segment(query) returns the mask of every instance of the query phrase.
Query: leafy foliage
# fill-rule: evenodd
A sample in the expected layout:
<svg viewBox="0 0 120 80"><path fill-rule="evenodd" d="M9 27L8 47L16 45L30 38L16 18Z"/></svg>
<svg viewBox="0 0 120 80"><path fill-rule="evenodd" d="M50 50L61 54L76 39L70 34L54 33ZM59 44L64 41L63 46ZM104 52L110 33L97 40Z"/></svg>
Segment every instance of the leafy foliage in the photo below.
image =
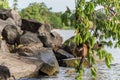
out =
<svg viewBox="0 0 120 80"><path fill-rule="evenodd" d="M68 6L67 9L61 16L62 24L65 26L69 26L74 29L75 19L75 11L71 11Z"/></svg>
<svg viewBox="0 0 120 80"><path fill-rule="evenodd" d="M5 8L5 9L9 8L9 5L8 0L0 0L0 8Z"/></svg>
<svg viewBox="0 0 120 80"><path fill-rule="evenodd" d="M48 8L43 2L41 3L31 3L27 8L23 9L20 11L20 16L21 14L22 18L29 19L33 19L43 23L46 22L51 24L53 28L62 28L61 17L60 17L62 13L60 12L55 12L57 13L50 11L52 8Z"/></svg>
<svg viewBox="0 0 120 80"><path fill-rule="evenodd" d="M96 62L94 58L94 55L96 52L98 57L99 55L99 59L105 59L105 62L108 68L110 68L110 65L113 59L112 55L105 50L104 47L104 46L113 47L120 47L120 28L120 13L120 4L119 6L120 1L118 0L84 0L76 0L75 5L76 3L75 18L75 24L72 24L75 26L76 30L76 35L74 39L76 45L85 44L88 46L88 54L87 58L91 65L93 65L91 69L91 72L95 78L96 74L96 69L94 65L96 64ZM64 18L68 18L64 20L66 24L68 20L67 19L69 19L69 16ZM83 72L79 71L77 72L81 75L79 75L80 77ZM96 43L98 47L95 50L95 47ZM114 44L116 45L113 45L113 40L115 40ZM98 8L98 5L100 9L96 9ZM101 45L103 46L99 46L99 44ZM77 80L81 80L81 77L80 79Z"/></svg>

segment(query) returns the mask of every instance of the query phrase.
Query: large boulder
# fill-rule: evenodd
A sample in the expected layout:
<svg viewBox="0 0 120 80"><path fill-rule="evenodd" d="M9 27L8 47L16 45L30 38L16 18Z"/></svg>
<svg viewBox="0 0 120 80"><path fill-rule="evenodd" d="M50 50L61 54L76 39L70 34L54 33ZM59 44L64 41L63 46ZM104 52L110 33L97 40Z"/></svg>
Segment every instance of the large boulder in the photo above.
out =
<svg viewBox="0 0 120 80"><path fill-rule="evenodd" d="M4 64L3 65L8 67L10 71L11 75L12 75L16 78L19 79L17 78L28 77L38 77L39 75L39 71L43 63L44 62L36 58L32 57L26 57L20 56L22 57L8 53L0 52L0 64Z"/></svg>
<svg viewBox="0 0 120 80"><path fill-rule="evenodd" d="M19 37L20 37L17 27L13 25L6 25L3 30L2 33L3 38L5 39L7 43L12 44L19 43L18 40L19 42Z"/></svg>
<svg viewBox="0 0 120 80"><path fill-rule="evenodd" d="M45 32L47 33L43 33L44 35L39 34L40 38L40 39L44 45L44 46L49 47L53 47L51 48L56 49L58 46L58 48L62 46L62 38L57 32L53 32L49 33Z"/></svg>
<svg viewBox="0 0 120 80"><path fill-rule="evenodd" d="M34 33L38 32L39 27L42 25L41 23L34 20L32 20L22 19L22 24L21 28L23 31L27 31L34 32Z"/></svg>
<svg viewBox="0 0 120 80"><path fill-rule="evenodd" d="M28 32L30 31L25 31L24 33L20 38L20 44L24 44L37 43L41 43L42 44L37 34L36 33Z"/></svg>
<svg viewBox="0 0 120 80"><path fill-rule="evenodd" d="M15 25L15 23L13 19L11 18L9 18L5 20L0 19L0 34L2 32L3 28L7 25Z"/></svg>
<svg viewBox="0 0 120 80"><path fill-rule="evenodd" d="M43 48L45 49L41 49L39 52L39 56L40 54L39 58L44 62L41 68L40 67L40 71L44 73L49 75L49 76L54 74L59 71L59 66L56 58L52 50L53 49L47 48Z"/></svg>
<svg viewBox="0 0 120 80"><path fill-rule="evenodd" d="M36 43L32 44L34 43L30 44L29 44L22 47L18 50L19 55L32 57L36 57L43 61L43 64L41 68L40 69L40 74L44 73L48 75L52 75L58 71L59 70L59 66L56 58L51 48L44 48L38 43L34 44Z"/></svg>
<svg viewBox="0 0 120 80"><path fill-rule="evenodd" d="M21 16L18 14L19 13L14 10L6 9L0 9L0 19L5 20L9 18L12 18L14 21L16 25L17 26L21 26Z"/></svg>

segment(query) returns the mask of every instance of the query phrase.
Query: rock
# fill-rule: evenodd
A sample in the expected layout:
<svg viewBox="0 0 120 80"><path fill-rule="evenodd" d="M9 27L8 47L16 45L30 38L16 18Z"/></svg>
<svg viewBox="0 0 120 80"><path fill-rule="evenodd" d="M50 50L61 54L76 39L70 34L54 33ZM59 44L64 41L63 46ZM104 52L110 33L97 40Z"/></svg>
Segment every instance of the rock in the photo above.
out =
<svg viewBox="0 0 120 80"><path fill-rule="evenodd" d="M27 31L34 32L34 33L38 32L38 31L39 28L42 24L34 20L32 20L22 19L22 24L21 28L23 31Z"/></svg>
<svg viewBox="0 0 120 80"><path fill-rule="evenodd" d="M31 33L33 32L26 31L20 38L20 44L24 44L37 43L41 43L42 44L36 33Z"/></svg>
<svg viewBox="0 0 120 80"><path fill-rule="evenodd" d="M75 46L74 40L74 36L64 42L62 46L62 49L73 55L74 55L73 52L73 50Z"/></svg>
<svg viewBox="0 0 120 80"><path fill-rule="evenodd" d="M67 69L65 73L71 75L76 72L75 71L75 70L68 69L68 71Z"/></svg>
<svg viewBox="0 0 120 80"><path fill-rule="evenodd" d="M76 66L75 62L78 61L78 64L81 58L70 58L68 59L63 59L64 64L66 64L67 67L75 67ZM91 65L86 59L83 64L85 68L86 67L90 67ZM63 66L64 66L65 65L63 65Z"/></svg>
<svg viewBox="0 0 120 80"><path fill-rule="evenodd" d="M45 36L51 32L51 28L50 24L44 23L46 24L43 24L39 27L38 32L40 36Z"/></svg>
<svg viewBox="0 0 120 80"><path fill-rule="evenodd" d="M67 52L61 49L57 49L59 50L55 51L55 55L57 59L60 66L66 66L66 65L63 61L63 59L74 58L74 56Z"/></svg>
<svg viewBox="0 0 120 80"><path fill-rule="evenodd" d="M59 67L59 66L56 58L52 50L52 49L40 47L42 46L38 44L38 43L36 44L29 45L27 46L21 47L20 52L18 52L19 54L20 55L32 57L36 57L43 61L43 64L41 68L40 69L40 74L44 73L48 75L52 75L56 73L57 71L58 73Z"/></svg>
<svg viewBox="0 0 120 80"><path fill-rule="evenodd" d="M61 47L62 45L63 40L61 36L60 37L60 33L59 35L58 33L54 31L55 32L51 32L51 34L54 38L53 39L53 43L55 46L53 47Z"/></svg>
<svg viewBox="0 0 120 80"><path fill-rule="evenodd" d="M19 14L14 10L6 9L0 9L0 19L5 20L9 18L12 18L14 21L16 25L17 26L21 26L21 18Z"/></svg>
<svg viewBox="0 0 120 80"><path fill-rule="evenodd" d="M48 47L52 47L53 49L58 47L58 48L62 46L62 38L58 33L54 32L50 33L47 33L43 35L45 36L41 35L40 34L40 39L44 45L44 46Z"/></svg>
<svg viewBox="0 0 120 80"><path fill-rule="evenodd" d="M7 41L6 42L10 44L14 44L19 34L17 31L17 30L16 26L12 25L6 25L2 32L2 34L3 38Z"/></svg>
<svg viewBox="0 0 120 80"><path fill-rule="evenodd" d="M7 47L6 41L2 40L0 40L0 51L3 52L10 52L8 46Z"/></svg>
<svg viewBox="0 0 120 80"><path fill-rule="evenodd" d="M3 38L5 39L7 43L11 44L20 43L18 42L19 40L19 33L16 26L12 25L6 25L3 30L2 33Z"/></svg>
<svg viewBox="0 0 120 80"><path fill-rule="evenodd" d="M57 50L55 53L55 55L58 61L59 60L70 58L74 58L74 56L67 52L61 49Z"/></svg>
<svg viewBox="0 0 120 80"><path fill-rule="evenodd" d="M0 19L0 34L2 32L3 28L7 25L15 25L15 23L13 19L11 18L9 18L5 20Z"/></svg>
<svg viewBox="0 0 120 80"><path fill-rule="evenodd" d="M40 69L40 71L44 73L49 75L49 76L54 74L59 71L59 66L55 56L52 50L53 49L43 48L45 49L41 49L39 53L40 56L39 57L44 63Z"/></svg>
<svg viewBox="0 0 120 80"><path fill-rule="evenodd" d="M4 9L0 9L0 19L5 20L10 17L10 12L11 10Z"/></svg>
<svg viewBox="0 0 120 80"><path fill-rule="evenodd" d="M21 26L22 24L21 15L20 17L19 13L12 9L10 13L11 13L10 16L15 22L17 26Z"/></svg>
<svg viewBox="0 0 120 80"><path fill-rule="evenodd" d="M61 48L67 52L73 55L73 48L71 49L72 48L68 45L63 44Z"/></svg>
<svg viewBox="0 0 120 80"><path fill-rule="evenodd" d="M9 68L3 65L0 65L0 79L5 80L7 80L8 77L9 79L11 75L9 69Z"/></svg>
<svg viewBox="0 0 120 80"><path fill-rule="evenodd" d="M40 49L43 48L43 44L41 43L30 43L26 45L20 45L23 47L20 47L17 51L19 55L24 56L30 56L28 57L33 56L38 56L40 54L38 54Z"/></svg>
<svg viewBox="0 0 120 80"><path fill-rule="evenodd" d="M10 71L11 75L15 76L15 78L29 77L27 78L31 77L35 77L39 76L39 71L43 63L43 62L38 59L33 57L34 58L30 57L32 58L28 57L24 57L20 56L22 57L8 53L6 53L0 52L0 64L4 64L3 65L8 67Z"/></svg>

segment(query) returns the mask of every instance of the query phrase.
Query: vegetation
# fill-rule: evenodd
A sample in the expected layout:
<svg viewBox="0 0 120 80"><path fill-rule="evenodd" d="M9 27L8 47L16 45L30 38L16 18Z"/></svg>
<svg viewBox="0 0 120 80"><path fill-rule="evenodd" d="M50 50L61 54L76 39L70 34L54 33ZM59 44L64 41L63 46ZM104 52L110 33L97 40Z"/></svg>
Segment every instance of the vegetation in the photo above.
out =
<svg viewBox="0 0 120 80"><path fill-rule="evenodd" d="M53 8L49 8L44 4L46 3L41 2L43 3L39 3L33 2L35 3L30 3L29 6L19 11L20 14L22 18L26 19L30 19L38 21L44 23L50 23L53 28L57 28L61 29L60 28L68 29L72 29L74 28L70 26L72 25L67 25L67 26L63 24L62 25L62 21L63 19L61 18L65 16L62 16L62 12L52 12L51 9ZM8 9L9 7L8 0L3 0L1 1L0 2L0 8L3 8ZM17 8L18 4L18 0L13 0L13 8L14 10L18 10L18 6ZM70 17L71 19L73 18L71 17ZM67 13L67 10L66 11Z"/></svg>
<svg viewBox="0 0 120 80"><path fill-rule="evenodd" d="M55 12L49 11L53 8L48 8L43 2L41 3L31 3L27 8L23 9L20 11L20 16L21 14L22 18L29 19L33 19L43 23L50 23L51 24L53 28L64 28L62 26L61 19L62 18L60 18L62 13L60 12Z"/></svg>
<svg viewBox="0 0 120 80"><path fill-rule="evenodd" d="M19 0L13 0L14 4L13 5L13 9L15 10L19 9L17 7L18 3L17 5L18 1Z"/></svg>
<svg viewBox="0 0 120 80"><path fill-rule="evenodd" d="M105 62L108 68L110 68L110 65L113 59L112 55L105 50L104 47L104 46L111 47L120 47L120 20L119 22L120 16L120 1L118 0L75 0L75 11L71 11L67 6L67 10L63 14L60 12L52 12L51 9L53 8L49 8L43 3L32 3L27 7L19 12L22 17L22 18L29 19L33 19L43 23L50 23L53 27L54 28L63 28L63 26L68 26L75 27L76 31L76 35L74 39L76 46L83 44L87 45L88 51L87 59L92 66L91 71L92 74L95 78L96 76L96 70L95 66L96 62L94 58L94 56L95 52L98 57L99 55L99 59L105 59ZM9 5L7 0L4 0L0 1L0 8L9 8ZM82 78L84 66L82 66L79 71L77 68L77 72L80 74L76 77L76 79L81 80ZM14 8L16 11L17 7L17 0L14 0ZM98 7L99 5L100 9L98 11ZM97 48L95 48L95 45L97 45ZM79 66L78 62L77 64L76 62L77 66ZM113 40L115 41L113 45ZM102 46L99 46L100 45Z"/></svg>
<svg viewBox="0 0 120 80"><path fill-rule="evenodd" d="M5 9L9 8L9 5L8 0L0 0L0 8L5 8Z"/></svg>
<svg viewBox="0 0 120 80"><path fill-rule="evenodd" d="M98 57L99 55L99 59L105 59L105 62L108 68L110 68L110 65L113 59L112 55L105 50L104 47L104 46L111 47L120 47L120 24L119 20L120 14L120 1L118 0L84 0L75 0L76 7L75 14L75 18L74 23L76 24L73 24L76 29L76 35L74 39L76 46L83 44L87 45L88 49L88 52L87 59L92 66L91 71L92 74L95 78L96 76L96 70L95 66L96 62L93 56L94 56L95 52L96 53ZM77 72L80 74L76 77L77 80L81 80L82 78L82 77L84 66L82 66L79 71L77 68ZM70 16L68 14L68 17L63 18L64 23L68 22L68 20ZM95 46L96 44L97 48L95 50ZM98 5L100 9L98 11ZM115 41L113 45L113 40Z"/></svg>

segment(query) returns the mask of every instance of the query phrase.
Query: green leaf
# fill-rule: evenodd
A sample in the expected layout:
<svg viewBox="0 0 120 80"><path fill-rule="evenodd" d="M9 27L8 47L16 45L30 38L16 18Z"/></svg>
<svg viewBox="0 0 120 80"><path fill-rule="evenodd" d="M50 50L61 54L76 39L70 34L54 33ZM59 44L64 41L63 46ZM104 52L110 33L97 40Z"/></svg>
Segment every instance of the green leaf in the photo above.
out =
<svg viewBox="0 0 120 80"><path fill-rule="evenodd" d="M96 75L96 71L97 71L95 67L92 67L91 69L91 73L95 78L97 74Z"/></svg>

